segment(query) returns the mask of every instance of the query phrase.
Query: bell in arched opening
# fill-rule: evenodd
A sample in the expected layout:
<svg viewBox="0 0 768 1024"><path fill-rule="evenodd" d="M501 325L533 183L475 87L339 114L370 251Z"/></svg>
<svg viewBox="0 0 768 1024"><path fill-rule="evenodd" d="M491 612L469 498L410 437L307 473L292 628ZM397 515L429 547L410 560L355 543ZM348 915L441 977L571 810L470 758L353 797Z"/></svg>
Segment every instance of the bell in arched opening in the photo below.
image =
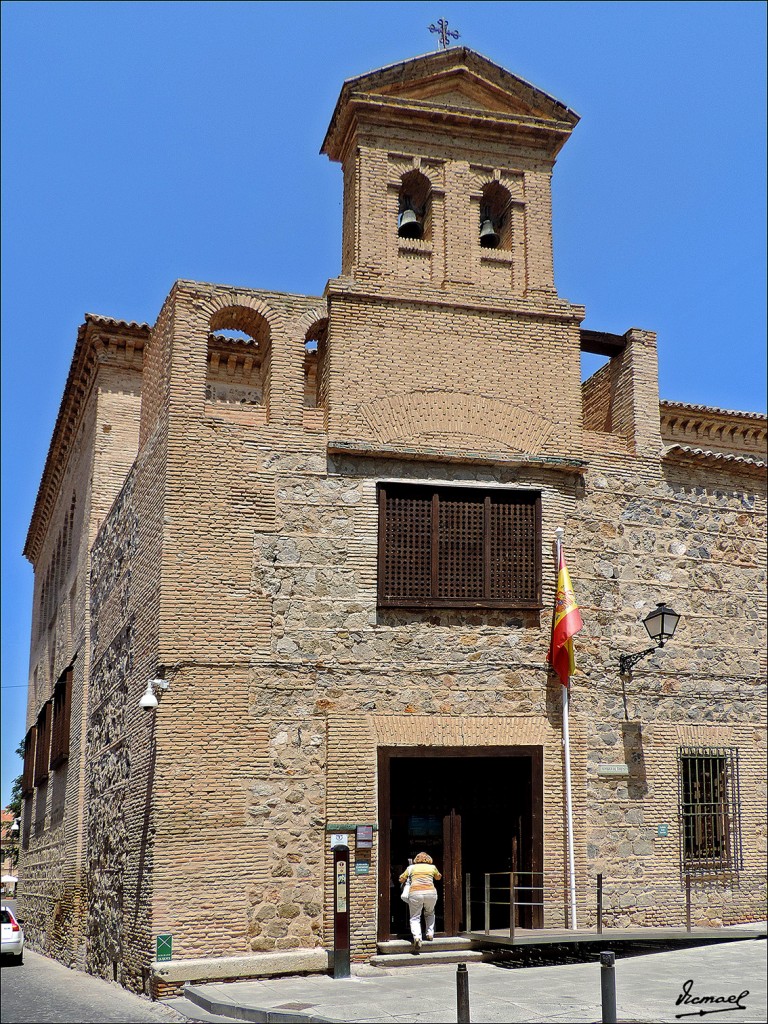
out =
<svg viewBox="0 0 768 1024"><path fill-rule="evenodd" d="M500 237L491 218L486 216L481 222L480 235L480 243L482 247L489 248L498 248Z"/></svg>
<svg viewBox="0 0 768 1024"><path fill-rule="evenodd" d="M400 214L398 220L398 234L400 238L414 239L418 239L422 238L423 232L423 226L416 213L410 206L406 206Z"/></svg>

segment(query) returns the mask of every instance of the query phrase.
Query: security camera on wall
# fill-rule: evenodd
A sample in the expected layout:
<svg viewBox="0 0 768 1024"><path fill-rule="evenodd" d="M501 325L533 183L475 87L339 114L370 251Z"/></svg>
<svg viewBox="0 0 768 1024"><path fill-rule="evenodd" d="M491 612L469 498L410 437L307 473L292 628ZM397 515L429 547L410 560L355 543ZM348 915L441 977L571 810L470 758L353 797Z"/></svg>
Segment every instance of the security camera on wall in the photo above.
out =
<svg viewBox="0 0 768 1024"><path fill-rule="evenodd" d="M152 711L158 707L158 699L154 691L158 689L164 690L168 688L169 682L167 679L156 678L148 681L147 688L140 701L140 707L146 711Z"/></svg>

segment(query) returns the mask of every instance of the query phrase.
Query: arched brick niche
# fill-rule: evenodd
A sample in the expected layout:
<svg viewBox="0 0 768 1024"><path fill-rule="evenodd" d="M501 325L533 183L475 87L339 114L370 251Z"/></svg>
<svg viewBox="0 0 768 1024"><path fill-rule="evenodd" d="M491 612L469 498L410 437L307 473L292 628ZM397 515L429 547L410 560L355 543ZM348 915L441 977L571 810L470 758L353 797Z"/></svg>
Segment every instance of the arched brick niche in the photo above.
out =
<svg viewBox="0 0 768 1024"><path fill-rule="evenodd" d="M209 322L206 382L206 400L210 405L224 409L246 408L263 410L265 417L268 413L269 403L271 360L271 335L269 323L265 316L256 310L242 305L228 305L214 312Z"/></svg>

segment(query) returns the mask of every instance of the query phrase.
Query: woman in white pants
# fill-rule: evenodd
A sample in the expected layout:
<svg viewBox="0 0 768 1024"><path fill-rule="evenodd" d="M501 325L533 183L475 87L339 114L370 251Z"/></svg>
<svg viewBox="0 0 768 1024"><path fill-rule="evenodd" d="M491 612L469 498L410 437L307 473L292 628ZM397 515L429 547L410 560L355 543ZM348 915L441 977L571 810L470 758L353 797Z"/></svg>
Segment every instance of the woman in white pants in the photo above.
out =
<svg viewBox="0 0 768 1024"><path fill-rule="evenodd" d="M408 897L408 903L410 915L410 927L413 940L413 951L418 953L422 942L421 915L423 910L425 919L426 941L432 941L434 937L435 923L435 908L438 896L434 883L442 877L428 853L422 852L416 855L413 862L399 878L400 884L410 881L410 889Z"/></svg>

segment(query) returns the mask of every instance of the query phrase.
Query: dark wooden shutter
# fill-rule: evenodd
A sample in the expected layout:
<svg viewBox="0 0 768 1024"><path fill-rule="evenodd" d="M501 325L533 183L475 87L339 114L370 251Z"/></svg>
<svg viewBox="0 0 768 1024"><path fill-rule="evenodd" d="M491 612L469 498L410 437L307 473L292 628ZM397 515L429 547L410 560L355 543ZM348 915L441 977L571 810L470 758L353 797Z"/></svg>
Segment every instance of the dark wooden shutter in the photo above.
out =
<svg viewBox="0 0 768 1024"><path fill-rule="evenodd" d="M490 558L490 596L495 600L525 604L536 604L539 599L539 585L538 504L535 496L517 494L513 496L492 496L490 500L490 527L489 536Z"/></svg>
<svg viewBox="0 0 768 1024"><path fill-rule="evenodd" d="M22 780L22 796L26 797L32 794L34 790L34 773L36 742L36 726L33 725L27 732L24 743L24 756Z"/></svg>
<svg viewBox="0 0 768 1024"><path fill-rule="evenodd" d="M430 496L422 491L404 495L398 488L390 492L382 487L380 494L380 569L379 589L380 599L385 603L414 599L426 602L430 598L432 565L431 548L432 501Z"/></svg>
<svg viewBox="0 0 768 1024"><path fill-rule="evenodd" d="M54 769L67 760L69 751L69 741L72 679L73 671L70 666L56 685L54 692L53 705L53 715L50 760L50 768Z"/></svg>
<svg viewBox="0 0 768 1024"><path fill-rule="evenodd" d="M51 723L52 700L48 700L43 706L38 716L36 728L36 747L34 777L34 783L37 787L49 777L49 758Z"/></svg>
<svg viewBox="0 0 768 1024"><path fill-rule="evenodd" d="M437 591L434 597L457 600L481 600L484 596L484 496L471 497L461 494L454 497L447 491L439 496L437 524L438 546L437 569Z"/></svg>
<svg viewBox="0 0 768 1024"><path fill-rule="evenodd" d="M421 485L392 484L379 487L379 562L378 593L380 605L422 607L518 607L537 608L541 606L540 497L536 491L493 491L465 488L434 488Z"/></svg>

